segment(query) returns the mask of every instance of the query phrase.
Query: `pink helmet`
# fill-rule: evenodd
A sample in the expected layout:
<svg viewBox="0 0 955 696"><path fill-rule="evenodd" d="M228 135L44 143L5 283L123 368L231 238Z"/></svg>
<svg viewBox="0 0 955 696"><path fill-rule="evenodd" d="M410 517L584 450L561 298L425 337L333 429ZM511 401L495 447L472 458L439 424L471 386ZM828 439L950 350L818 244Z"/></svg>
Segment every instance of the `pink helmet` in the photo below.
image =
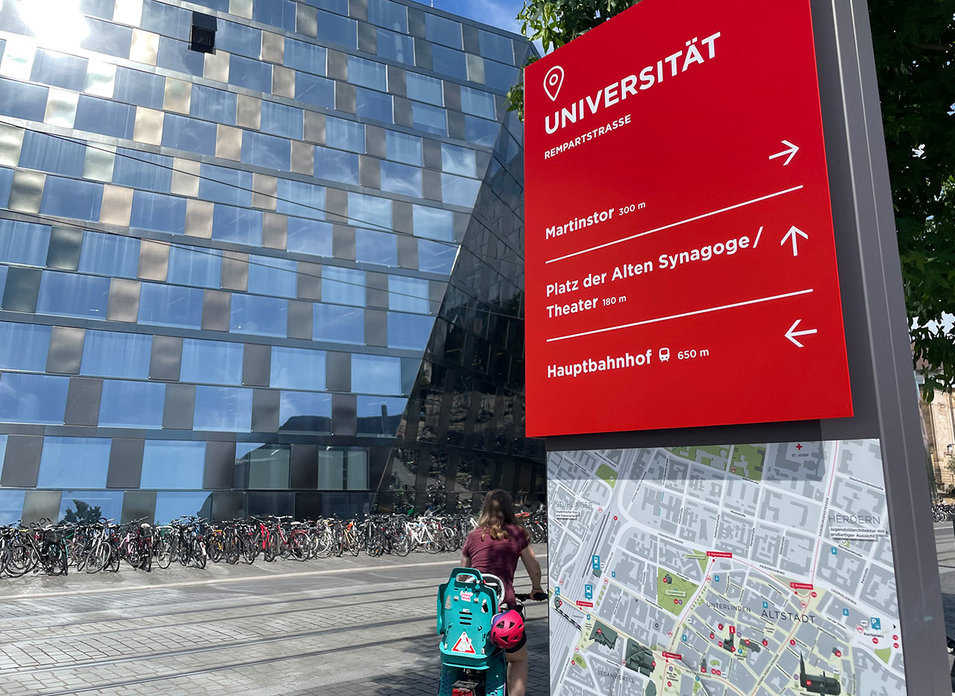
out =
<svg viewBox="0 0 955 696"><path fill-rule="evenodd" d="M495 615L492 620L490 639L495 646L506 650L521 647L524 635L524 623L521 614L514 609Z"/></svg>

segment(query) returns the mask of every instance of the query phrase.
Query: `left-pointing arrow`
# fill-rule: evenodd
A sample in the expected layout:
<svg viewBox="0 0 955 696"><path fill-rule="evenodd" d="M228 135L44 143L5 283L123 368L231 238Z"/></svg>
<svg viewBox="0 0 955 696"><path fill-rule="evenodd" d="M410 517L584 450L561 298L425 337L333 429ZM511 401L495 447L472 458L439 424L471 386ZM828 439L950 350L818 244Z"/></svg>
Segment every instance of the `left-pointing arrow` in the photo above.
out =
<svg viewBox="0 0 955 696"><path fill-rule="evenodd" d="M787 233L782 239L780 243L781 246L785 244L788 239L791 239L793 256L798 256L797 236L808 240L808 234L807 234L795 226L791 226Z"/></svg>
<svg viewBox="0 0 955 696"><path fill-rule="evenodd" d="M795 330L800 323L802 319L797 319L785 334L785 337L798 347L803 349L804 345L795 337L814 334L818 333L817 329L810 329L798 331Z"/></svg>

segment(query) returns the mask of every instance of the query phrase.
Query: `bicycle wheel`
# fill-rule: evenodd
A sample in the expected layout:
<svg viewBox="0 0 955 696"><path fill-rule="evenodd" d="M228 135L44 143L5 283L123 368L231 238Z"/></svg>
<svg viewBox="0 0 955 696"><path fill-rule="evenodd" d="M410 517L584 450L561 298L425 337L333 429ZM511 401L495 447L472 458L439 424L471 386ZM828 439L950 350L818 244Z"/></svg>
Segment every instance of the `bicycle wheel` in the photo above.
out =
<svg viewBox="0 0 955 696"><path fill-rule="evenodd" d="M8 544L5 567L7 574L13 577L19 577L36 567L39 560L39 556L34 546L21 540L14 540Z"/></svg>
<svg viewBox="0 0 955 696"><path fill-rule="evenodd" d="M307 533L303 532L297 533L292 533L290 538L288 547L289 551L289 556L295 560L304 561L308 559L310 552L310 543Z"/></svg>
<svg viewBox="0 0 955 696"><path fill-rule="evenodd" d="M175 552L175 542L171 536L160 537L160 539L156 545L155 555L158 567L162 569L167 569L171 565Z"/></svg>
<svg viewBox="0 0 955 696"><path fill-rule="evenodd" d="M108 543L102 540L98 540L93 544L88 553L85 567L85 571L90 574L102 571L110 561L111 549Z"/></svg>
<svg viewBox="0 0 955 696"><path fill-rule="evenodd" d="M248 564L252 564L261 549L262 540L260 534L255 534L257 535L243 537L243 546L242 553L245 560Z"/></svg>

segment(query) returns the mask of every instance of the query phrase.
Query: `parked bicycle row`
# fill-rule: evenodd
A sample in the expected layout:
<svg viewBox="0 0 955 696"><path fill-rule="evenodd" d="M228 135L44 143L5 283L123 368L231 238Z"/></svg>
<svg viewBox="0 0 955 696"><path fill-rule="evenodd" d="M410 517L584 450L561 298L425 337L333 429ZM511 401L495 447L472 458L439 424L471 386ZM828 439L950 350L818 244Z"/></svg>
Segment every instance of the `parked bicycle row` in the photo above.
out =
<svg viewBox="0 0 955 696"><path fill-rule="evenodd" d="M932 506L933 521L937 523L955 520L955 505L944 503L937 503Z"/></svg>
<svg viewBox="0 0 955 696"><path fill-rule="evenodd" d="M0 576L17 577L33 572L64 576L71 568L76 572L118 571L122 564L148 572L154 567L167 568L174 563L203 569L207 563L252 564L258 559L271 562L278 558L300 561L347 554L377 556L388 554L406 556L415 551L435 553L459 550L476 522L467 514L429 515L372 515L350 520L331 518L309 521L296 521L289 517L271 516L211 522L192 516L179 518L166 525L152 525L142 519L123 524L104 519L92 524L56 523L46 520L29 525L0 526ZM534 542L546 540L546 519L543 513L528 514L521 519Z"/></svg>

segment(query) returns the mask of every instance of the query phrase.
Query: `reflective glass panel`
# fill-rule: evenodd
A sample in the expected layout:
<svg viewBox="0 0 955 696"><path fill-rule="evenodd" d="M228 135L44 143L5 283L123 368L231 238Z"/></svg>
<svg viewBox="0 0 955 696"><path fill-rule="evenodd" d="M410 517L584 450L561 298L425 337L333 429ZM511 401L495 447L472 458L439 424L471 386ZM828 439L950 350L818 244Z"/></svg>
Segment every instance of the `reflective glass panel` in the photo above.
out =
<svg viewBox="0 0 955 696"><path fill-rule="evenodd" d="M105 319L109 290L109 279L105 278L50 271L44 271L41 280L37 305L37 313Z"/></svg>
<svg viewBox="0 0 955 696"><path fill-rule="evenodd" d="M390 160L421 166L422 162L422 142L420 137L388 130L386 133L386 156Z"/></svg>
<svg viewBox="0 0 955 696"><path fill-rule="evenodd" d="M442 165L442 169L446 172L467 176L475 177L476 169L476 159L474 150L459 147L445 143L441 143Z"/></svg>
<svg viewBox="0 0 955 696"><path fill-rule="evenodd" d="M229 83L255 91L267 93L271 92L271 82L272 68L271 64L233 54L230 58ZM260 49L256 49L256 56Z"/></svg>
<svg viewBox="0 0 955 696"><path fill-rule="evenodd" d="M31 77L33 81L43 83L73 91L82 91L87 68L87 59L59 53L43 49L37 49L34 60Z"/></svg>
<svg viewBox="0 0 955 696"><path fill-rule="evenodd" d="M286 0L257 0L253 6L253 20L289 31L295 31L295 4Z"/></svg>
<svg viewBox="0 0 955 696"><path fill-rule="evenodd" d="M203 77L204 69L204 54L199 52L190 50L188 44L182 41L178 41L167 36L160 36L157 60L157 66L163 68L199 77ZM190 30L189 29L176 36L189 36Z"/></svg>
<svg viewBox="0 0 955 696"><path fill-rule="evenodd" d="M6 219L0 219L0 260L13 263L36 266L45 266L48 250L51 230L49 226Z"/></svg>
<svg viewBox="0 0 955 696"><path fill-rule="evenodd" d="M321 219L325 217L325 187L318 185L299 181L284 179L278 179L277 183L276 204L276 212L316 219Z"/></svg>
<svg viewBox="0 0 955 696"><path fill-rule="evenodd" d="M239 243L254 246L261 246L262 240L262 211L216 204L214 210L212 235L214 239Z"/></svg>
<svg viewBox="0 0 955 696"><path fill-rule="evenodd" d="M0 377L0 421L28 423L53 424L62 424L65 410L69 381L68 377L11 373L3 373Z"/></svg>
<svg viewBox="0 0 955 696"><path fill-rule="evenodd" d="M232 53L258 58L261 48L261 30L233 22L219 20L217 24L217 29L215 38L216 48Z"/></svg>
<svg viewBox="0 0 955 696"><path fill-rule="evenodd" d="M236 432L246 432L251 431L252 390L229 387L196 386L196 395L194 429Z"/></svg>
<svg viewBox="0 0 955 696"><path fill-rule="evenodd" d="M326 356L324 351L273 346L271 350L270 383L270 388L282 388L321 391L325 389Z"/></svg>
<svg viewBox="0 0 955 696"><path fill-rule="evenodd" d="M192 88L190 103L190 113L194 116L211 121L228 125L235 125L237 105L237 98L234 93L194 84Z"/></svg>
<svg viewBox="0 0 955 696"><path fill-rule="evenodd" d="M481 55L494 60L506 63L514 63L513 45L510 39L501 35L483 30L479 30L479 43Z"/></svg>
<svg viewBox="0 0 955 696"><path fill-rule="evenodd" d="M321 490L340 490L344 489L344 467L345 451L331 448L319 450L318 459L318 488Z"/></svg>
<svg viewBox="0 0 955 696"><path fill-rule="evenodd" d="M453 241L453 215L452 211L417 205L413 205L413 214L414 232L415 236L442 241Z"/></svg>
<svg viewBox="0 0 955 696"><path fill-rule="evenodd" d="M193 516L202 517L207 516L206 507L211 494L204 492L182 492L160 491L156 493L155 524L167 524L174 519L185 516Z"/></svg>
<svg viewBox="0 0 955 696"><path fill-rule="evenodd" d="M269 446L258 447L247 454L249 465L249 488L258 490L279 489L289 489L290 446Z"/></svg>
<svg viewBox="0 0 955 696"><path fill-rule="evenodd" d="M162 35L181 36L187 36L191 23L191 12L154 0L147 0L143 5L141 20L142 29Z"/></svg>
<svg viewBox="0 0 955 696"><path fill-rule="evenodd" d="M288 218L287 247L288 251L314 255L330 257L333 253L333 229L332 224L299 218Z"/></svg>
<svg viewBox="0 0 955 696"><path fill-rule="evenodd" d="M369 473L368 452L364 449L349 449L346 460L346 484L348 490L366 490L370 487L368 481Z"/></svg>
<svg viewBox="0 0 955 696"><path fill-rule="evenodd" d="M466 207L473 207L481 186L481 182L479 180L457 176L450 174L441 174L442 195L442 199L444 203Z"/></svg>
<svg viewBox="0 0 955 696"><path fill-rule="evenodd" d="M462 110L466 113L490 119L494 119L496 115L495 99L493 94L465 86L461 87Z"/></svg>
<svg viewBox="0 0 955 696"><path fill-rule="evenodd" d="M140 485L141 489L202 489L205 454L205 442L187 442L146 440L144 448L142 472Z"/></svg>
<svg viewBox="0 0 955 696"><path fill-rule="evenodd" d="M133 192L130 220L130 228L151 230L176 234L184 234L186 207L186 199L170 195L138 190Z"/></svg>
<svg viewBox="0 0 955 696"><path fill-rule="evenodd" d="M352 391L358 393L394 395L401 394L401 363L400 358L387 356L352 354Z"/></svg>
<svg viewBox="0 0 955 696"><path fill-rule="evenodd" d="M368 21L373 24L391 29L398 32L404 33L408 33L407 16L407 10L404 5L388 0L368 0Z"/></svg>
<svg viewBox="0 0 955 696"><path fill-rule="evenodd" d="M429 282L424 279L392 275L389 279L389 307L393 310L420 313L429 313Z"/></svg>
<svg viewBox="0 0 955 696"><path fill-rule="evenodd" d="M316 44L287 37L285 40L284 61L285 66L318 75L326 75L326 49Z"/></svg>
<svg viewBox="0 0 955 696"><path fill-rule="evenodd" d="M59 520L73 523L80 522L90 523L103 518L119 521L121 515L123 496L123 491L89 490L64 490L61 495L59 511Z"/></svg>
<svg viewBox="0 0 955 696"><path fill-rule="evenodd" d="M45 182L40 211L44 214L91 221L99 221L103 190L103 184L52 176L48 176Z"/></svg>
<svg viewBox="0 0 955 696"><path fill-rule="evenodd" d="M284 171L290 171L291 145L289 140L266 134L249 131L245 131L242 139L241 162L266 168Z"/></svg>
<svg viewBox="0 0 955 696"><path fill-rule="evenodd" d="M22 512L24 501L25 491L21 490L6 490L0 489L0 524L11 525L22 518ZM5 449L7 436L2 436L2 444Z"/></svg>
<svg viewBox="0 0 955 696"><path fill-rule="evenodd" d="M269 101L261 101L261 130L272 134L300 140L303 136L303 113L301 109Z"/></svg>
<svg viewBox="0 0 955 696"><path fill-rule="evenodd" d="M137 106L143 106L155 109L162 109L164 97L165 80L162 76L147 73L123 67L117 67L113 98L118 101Z"/></svg>
<svg viewBox="0 0 955 696"><path fill-rule="evenodd" d="M188 338L183 340L180 381L188 383L202 383L240 385L242 380L243 352L243 344L237 343L201 340Z"/></svg>
<svg viewBox="0 0 955 696"><path fill-rule="evenodd" d="M349 83L381 91L387 91L387 75L386 66L382 63L361 58L357 56L349 55L347 59L348 81Z"/></svg>
<svg viewBox="0 0 955 696"><path fill-rule="evenodd" d="M356 90L356 114L360 117L389 123L393 123L393 109L392 98L390 95L372 90L358 87Z"/></svg>
<svg viewBox="0 0 955 696"><path fill-rule="evenodd" d="M432 56L433 70L440 74L447 75L462 80L467 80L467 67L465 54L461 51L434 44L432 47Z"/></svg>
<svg viewBox="0 0 955 696"><path fill-rule="evenodd" d="M313 311L313 338L317 341L323 341L354 344L360 345L364 343L364 310L361 308L337 305L315 304Z"/></svg>
<svg viewBox="0 0 955 696"><path fill-rule="evenodd" d="M310 392L282 391L280 399L280 429L313 432L329 432L331 424L331 394Z"/></svg>
<svg viewBox="0 0 955 696"><path fill-rule="evenodd" d="M32 169L74 177L82 177L86 152L85 143L78 142L68 138L55 136L30 130L25 130L19 161L19 167Z"/></svg>
<svg viewBox="0 0 955 696"><path fill-rule="evenodd" d="M390 230L392 225L392 200L380 197L348 192L348 208L350 223L356 225L361 225Z"/></svg>
<svg viewBox="0 0 955 696"><path fill-rule="evenodd" d="M334 82L323 77L317 77L298 70L295 75L295 97L297 101L321 107L334 108Z"/></svg>
<svg viewBox="0 0 955 696"><path fill-rule="evenodd" d="M412 37L383 29L378 29L376 42L377 46L377 55L382 57L401 62L410 65L414 65L414 46Z"/></svg>
<svg viewBox="0 0 955 696"><path fill-rule="evenodd" d="M141 285L139 319L139 323L199 329L201 325L203 294L203 290L177 286L146 283Z"/></svg>
<svg viewBox="0 0 955 696"><path fill-rule="evenodd" d="M440 79L408 71L406 74L406 93L409 98L414 100L427 102L439 106L444 106L443 83Z"/></svg>
<svg viewBox="0 0 955 696"><path fill-rule="evenodd" d="M215 124L170 113L166 113L164 117L163 126L162 145L168 147L211 156L215 156L216 132Z"/></svg>
<svg viewBox="0 0 955 696"><path fill-rule="evenodd" d="M74 129L82 131L92 132L119 138L128 139L132 138L134 127L135 110L133 106L85 95L80 95L78 101L74 123ZM7 112L7 107L3 106L5 99L2 86L2 80L0 80L0 108ZM42 120L43 110L36 120Z"/></svg>
<svg viewBox="0 0 955 696"><path fill-rule="evenodd" d="M45 87L23 83L18 81L0 78L0 113L17 118L42 122L45 113L47 97L49 89Z"/></svg>
<svg viewBox="0 0 955 696"><path fill-rule="evenodd" d="M360 123L328 116L326 120L326 144L331 147L361 153L365 153L365 143L364 126Z"/></svg>
<svg viewBox="0 0 955 696"><path fill-rule="evenodd" d="M388 317L388 346L394 348L402 348L416 350L424 350L428 342L434 322L434 317L420 314L409 314L389 312Z"/></svg>
<svg viewBox="0 0 955 696"><path fill-rule="evenodd" d="M140 240L135 238L85 231L83 235L82 248L78 268L79 272L130 278L135 278L137 274L140 249Z"/></svg>
<svg viewBox="0 0 955 696"><path fill-rule="evenodd" d="M431 41L453 47L459 49L463 49L462 32L461 23L429 13L425 15L425 22L426 38Z"/></svg>
<svg viewBox="0 0 955 696"><path fill-rule="evenodd" d="M357 395L358 434L385 434L392 435L396 433L407 404L407 399L403 398Z"/></svg>
<svg viewBox="0 0 955 696"><path fill-rule="evenodd" d="M512 86L520 80L520 71L512 65L507 65L495 61L487 60L485 63L485 82L488 87L504 92L508 90Z"/></svg>
<svg viewBox="0 0 955 696"><path fill-rule="evenodd" d="M324 302L361 306L365 306L365 273L361 271L330 266L324 266L322 274L322 297Z"/></svg>
<svg viewBox="0 0 955 696"><path fill-rule="evenodd" d="M13 174L13 170L8 168L0 168L0 206L7 206L12 183Z"/></svg>
<svg viewBox="0 0 955 696"><path fill-rule="evenodd" d="M143 151L119 148L116 154L113 173L113 183L136 189L143 189L164 193L169 193L171 186L173 162L172 158Z"/></svg>
<svg viewBox="0 0 955 696"><path fill-rule="evenodd" d="M419 130L444 136L447 136L447 129L446 114L444 109L416 102L412 102L412 122L414 127Z"/></svg>
<svg viewBox="0 0 955 696"><path fill-rule="evenodd" d="M51 327L40 325L0 322L0 368L4 369L23 370L41 372L45 371Z"/></svg>
<svg viewBox="0 0 955 696"><path fill-rule="evenodd" d="M99 416L99 427L119 427L157 429L162 427L165 384L160 383L113 380L104 380Z"/></svg>
<svg viewBox="0 0 955 696"><path fill-rule="evenodd" d="M208 164L202 164L200 168L199 197L205 200L239 206L251 206L252 173L240 170Z"/></svg>
<svg viewBox="0 0 955 696"><path fill-rule="evenodd" d="M124 59L128 58L131 43L132 31L131 28L89 18L87 21L90 27L90 33L81 40L80 44L82 48ZM109 15L104 18L111 19L112 10Z"/></svg>
<svg viewBox="0 0 955 696"><path fill-rule="evenodd" d="M189 247L171 244L169 252L167 282L172 283L210 288L216 288L220 287L221 265L221 250L202 247Z"/></svg>
<svg viewBox="0 0 955 696"><path fill-rule="evenodd" d="M317 146L315 150L315 176L348 184L359 184L359 156L355 153Z"/></svg>
<svg viewBox="0 0 955 696"><path fill-rule="evenodd" d="M360 262L390 266L397 266L397 247L395 235L389 233L363 229L355 230L356 261Z"/></svg>
<svg viewBox="0 0 955 696"><path fill-rule="evenodd" d="M81 373L85 375L134 379L148 379L152 339L150 335L88 330L85 334L81 367Z"/></svg>
<svg viewBox="0 0 955 696"><path fill-rule="evenodd" d="M258 256L254 256L250 258L248 273L248 292L253 293L292 298L297 297L297 281L296 262L292 260Z"/></svg>
<svg viewBox="0 0 955 696"><path fill-rule="evenodd" d="M420 168L386 161L381 161L380 166L380 186L382 190L394 193L402 194L418 198L422 196L422 176Z"/></svg>
<svg viewBox="0 0 955 696"><path fill-rule="evenodd" d="M318 27L317 32L319 39L353 49L357 49L357 23L353 20L345 18L339 15L326 12L319 10L317 14Z"/></svg>
<svg viewBox="0 0 955 696"><path fill-rule="evenodd" d="M287 301L282 299L255 296L236 293L232 295L230 331L236 333L244 333L258 335L285 337L287 330Z"/></svg>
<svg viewBox="0 0 955 696"><path fill-rule="evenodd" d="M466 140L470 143L491 147L495 144L500 127L500 123L470 116L465 114L465 124Z"/></svg>

